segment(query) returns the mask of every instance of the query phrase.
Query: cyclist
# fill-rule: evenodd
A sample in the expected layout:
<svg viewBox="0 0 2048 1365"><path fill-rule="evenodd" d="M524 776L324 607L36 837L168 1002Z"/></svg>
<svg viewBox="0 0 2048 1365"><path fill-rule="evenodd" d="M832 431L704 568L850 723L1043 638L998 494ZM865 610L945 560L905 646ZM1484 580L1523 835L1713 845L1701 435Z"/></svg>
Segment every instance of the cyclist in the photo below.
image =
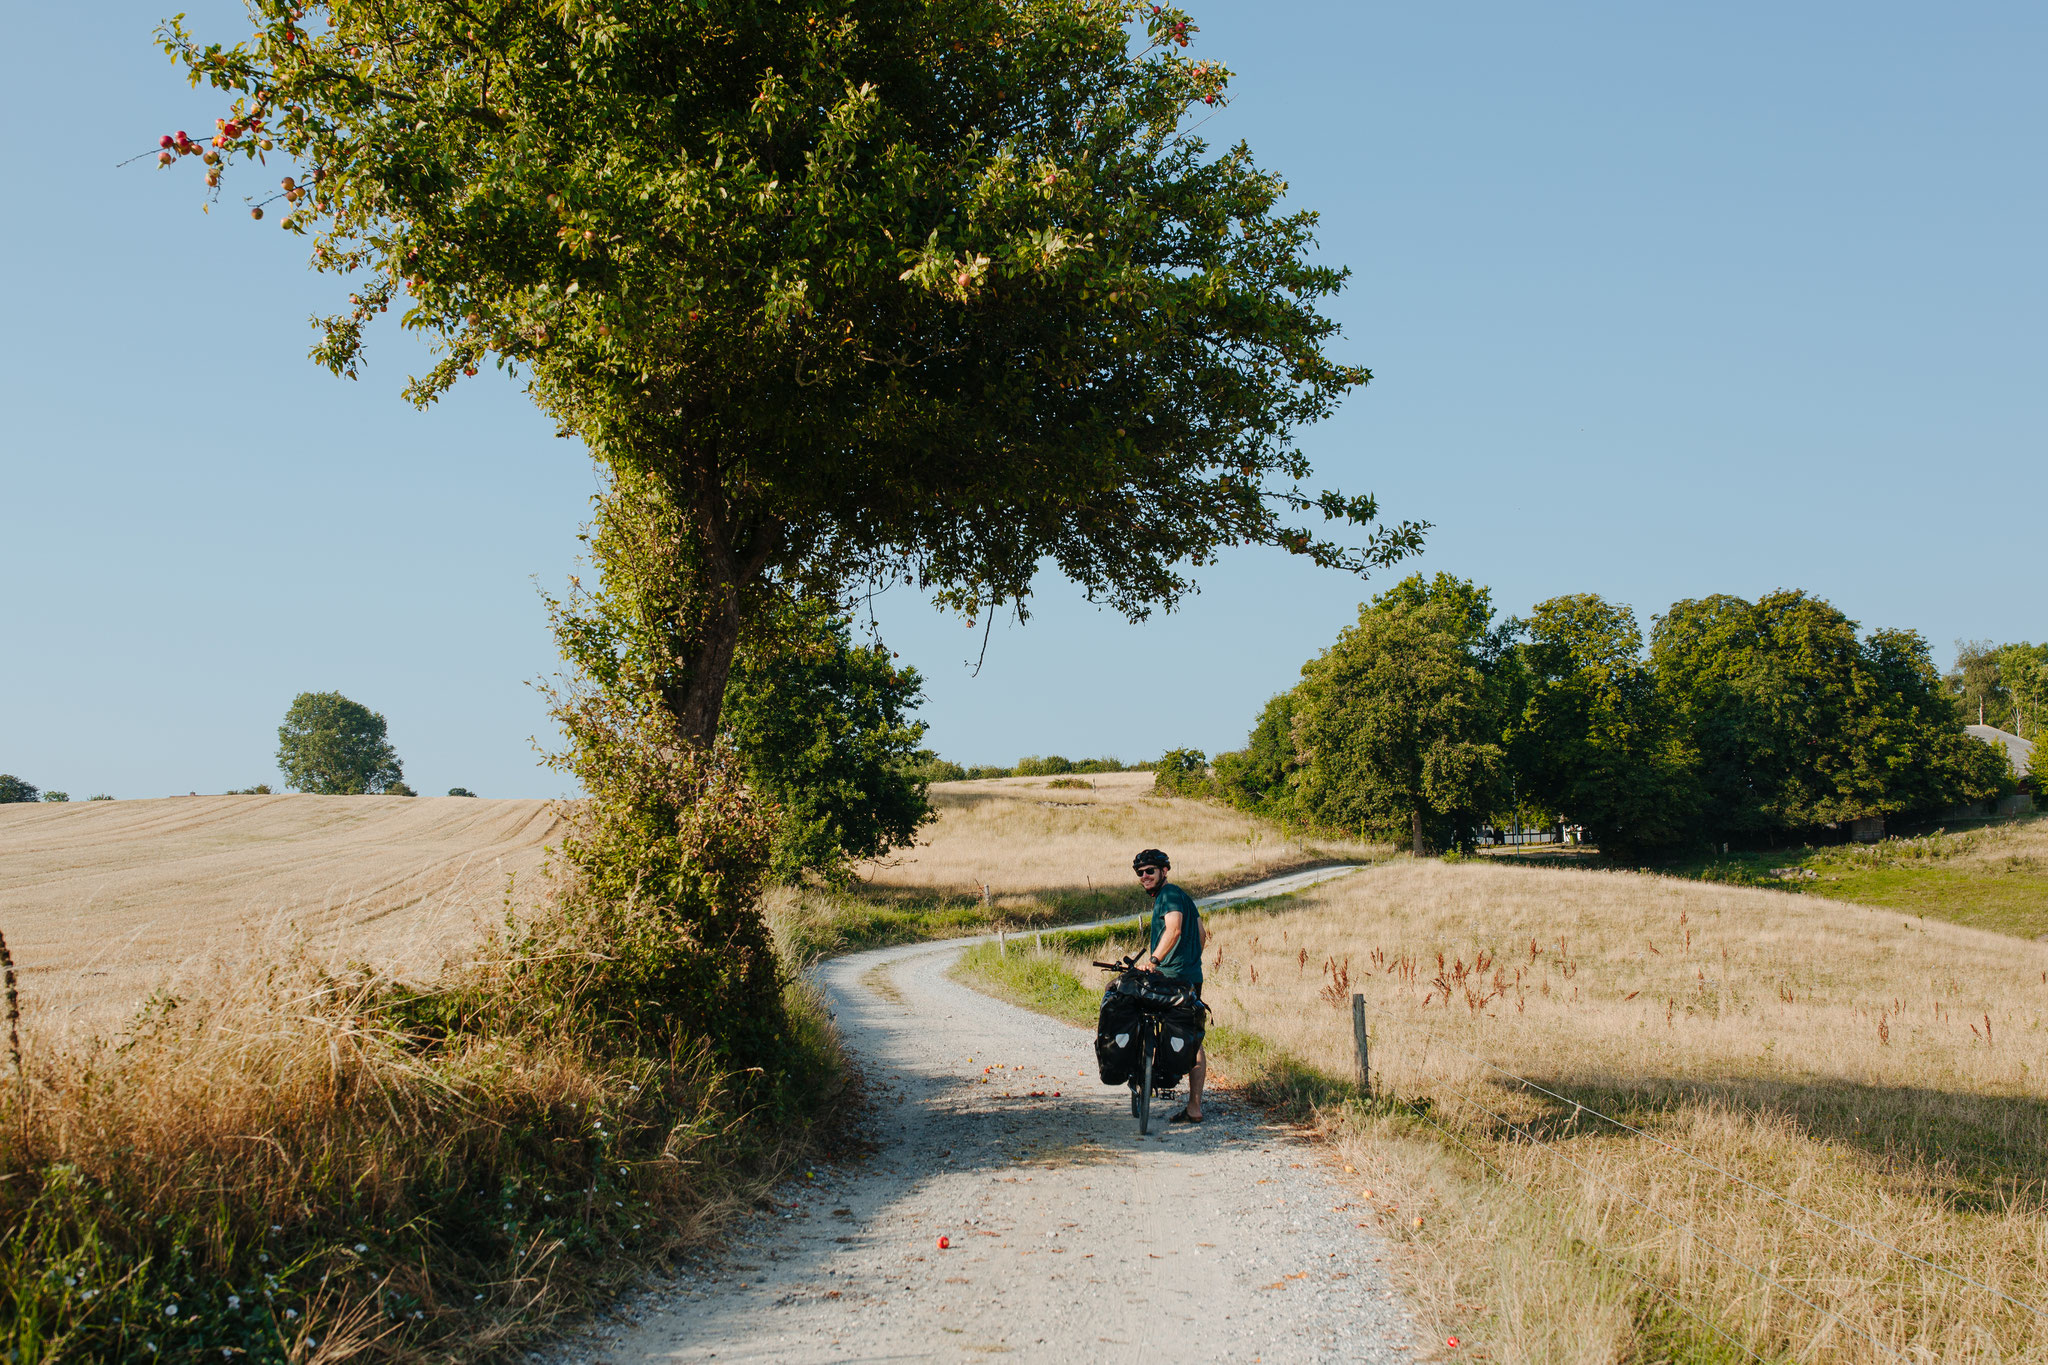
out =
<svg viewBox="0 0 2048 1365"><path fill-rule="evenodd" d="M1153 904L1149 950L1139 956L1135 965L1142 970L1155 971L1180 984L1187 985L1198 998L1202 981L1201 958L1205 939L1198 909L1186 892L1165 879L1171 866L1167 855L1159 849L1145 849L1135 856L1132 867ZM1185 1106L1171 1117L1170 1122L1196 1124L1203 1122L1202 1097L1206 1074L1206 1049L1199 1049L1188 1075L1189 1097Z"/></svg>

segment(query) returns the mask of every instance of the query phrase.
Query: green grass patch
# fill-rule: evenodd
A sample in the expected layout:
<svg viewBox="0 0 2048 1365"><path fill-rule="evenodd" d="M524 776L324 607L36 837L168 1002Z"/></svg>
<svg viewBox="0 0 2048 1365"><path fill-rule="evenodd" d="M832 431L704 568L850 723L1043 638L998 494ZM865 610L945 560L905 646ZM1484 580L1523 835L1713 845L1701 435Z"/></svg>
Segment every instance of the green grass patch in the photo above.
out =
<svg viewBox="0 0 2048 1365"><path fill-rule="evenodd" d="M1911 834L1866 845L1803 846L1706 856L1648 869L1663 875L1819 895L2032 939L2048 932L2048 817L2036 817Z"/></svg>

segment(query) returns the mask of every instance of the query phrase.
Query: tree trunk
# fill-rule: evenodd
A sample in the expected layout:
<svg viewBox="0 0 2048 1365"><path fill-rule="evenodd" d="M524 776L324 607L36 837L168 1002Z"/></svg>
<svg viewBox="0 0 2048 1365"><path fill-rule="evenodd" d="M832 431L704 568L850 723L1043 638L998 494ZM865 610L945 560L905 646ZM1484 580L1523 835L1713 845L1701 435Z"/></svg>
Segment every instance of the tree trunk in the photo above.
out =
<svg viewBox="0 0 2048 1365"><path fill-rule="evenodd" d="M1418 805L1411 813L1412 856L1419 858L1426 856L1421 812Z"/></svg>
<svg viewBox="0 0 2048 1365"><path fill-rule="evenodd" d="M722 705L736 653L741 624L736 613L721 611L711 613L694 655L689 662L683 687L663 689L663 703L675 717L683 734L699 745L709 746L716 737L722 713Z"/></svg>

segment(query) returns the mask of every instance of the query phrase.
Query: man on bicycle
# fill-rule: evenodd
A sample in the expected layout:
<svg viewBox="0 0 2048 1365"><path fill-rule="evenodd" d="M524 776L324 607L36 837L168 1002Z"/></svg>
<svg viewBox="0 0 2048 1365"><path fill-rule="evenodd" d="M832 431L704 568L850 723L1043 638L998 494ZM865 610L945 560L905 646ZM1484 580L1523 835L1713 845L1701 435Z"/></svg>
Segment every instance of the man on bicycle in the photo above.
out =
<svg viewBox="0 0 2048 1365"><path fill-rule="evenodd" d="M1135 964L1139 970L1155 971L1192 989L1198 998L1202 979L1201 957L1205 938L1197 906L1185 891L1165 879L1171 863L1164 851L1148 848L1135 856L1133 866L1144 890L1153 901L1149 950L1139 956ZM1189 1098L1187 1103L1169 1122L1197 1124L1203 1122L1202 1097L1206 1074L1206 1049L1199 1049L1188 1073Z"/></svg>

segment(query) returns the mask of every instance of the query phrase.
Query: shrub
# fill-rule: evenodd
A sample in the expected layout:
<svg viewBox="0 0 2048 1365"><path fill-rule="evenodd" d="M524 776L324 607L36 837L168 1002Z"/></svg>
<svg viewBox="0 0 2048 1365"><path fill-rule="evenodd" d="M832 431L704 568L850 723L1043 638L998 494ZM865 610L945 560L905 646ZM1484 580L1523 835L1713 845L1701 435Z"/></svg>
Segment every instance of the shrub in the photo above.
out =
<svg viewBox="0 0 2048 1365"><path fill-rule="evenodd" d="M981 780L1005 778L1017 775L1014 769L990 765L976 765L966 769L966 780Z"/></svg>
<svg viewBox="0 0 2048 1365"><path fill-rule="evenodd" d="M9 774L0 774L0 803L21 803L38 801L40 797L39 789L32 784Z"/></svg>
<svg viewBox="0 0 2048 1365"><path fill-rule="evenodd" d="M928 749L918 749L904 764L905 771L914 778L926 784L967 780L969 776L969 769L957 763L941 758L935 751Z"/></svg>
<svg viewBox="0 0 2048 1365"><path fill-rule="evenodd" d="M68 803L70 798L67 792L56 790L51 790L43 793L41 800L47 803Z"/></svg>
<svg viewBox="0 0 2048 1365"><path fill-rule="evenodd" d="M87 800L90 802L111 801L116 799L108 794L101 793L90 796Z"/></svg>
<svg viewBox="0 0 2048 1365"><path fill-rule="evenodd" d="M1211 794L1214 789L1205 752L1199 749L1184 748L1167 751L1157 762L1155 784L1159 791L1178 796L1203 796Z"/></svg>
<svg viewBox="0 0 2048 1365"><path fill-rule="evenodd" d="M447 795L453 797L466 797L473 798L477 795L472 791L463 787L453 787L448 790Z"/></svg>
<svg viewBox="0 0 2048 1365"><path fill-rule="evenodd" d="M1015 776L1049 776L1073 773L1075 765L1063 756L1051 755L1042 757L1028 756L1020 759L1013 771Z"/></svg>
<svg viewBox="0 0 2048 1365"><path fill-rule="evenodd" d="M273 794L270 786L266 783L259 783L243 789L232 789L224 794L233 795L266 795Z"/></svg>
<svg viewBox="0 0 2048 1365"><path fill-rule="evenodd" d="M1061 789L1083 789L1094 790L1094 784L1084 779L1075 777L1061 777L1054 779L1047 784L1048 788Z"/></svg>

